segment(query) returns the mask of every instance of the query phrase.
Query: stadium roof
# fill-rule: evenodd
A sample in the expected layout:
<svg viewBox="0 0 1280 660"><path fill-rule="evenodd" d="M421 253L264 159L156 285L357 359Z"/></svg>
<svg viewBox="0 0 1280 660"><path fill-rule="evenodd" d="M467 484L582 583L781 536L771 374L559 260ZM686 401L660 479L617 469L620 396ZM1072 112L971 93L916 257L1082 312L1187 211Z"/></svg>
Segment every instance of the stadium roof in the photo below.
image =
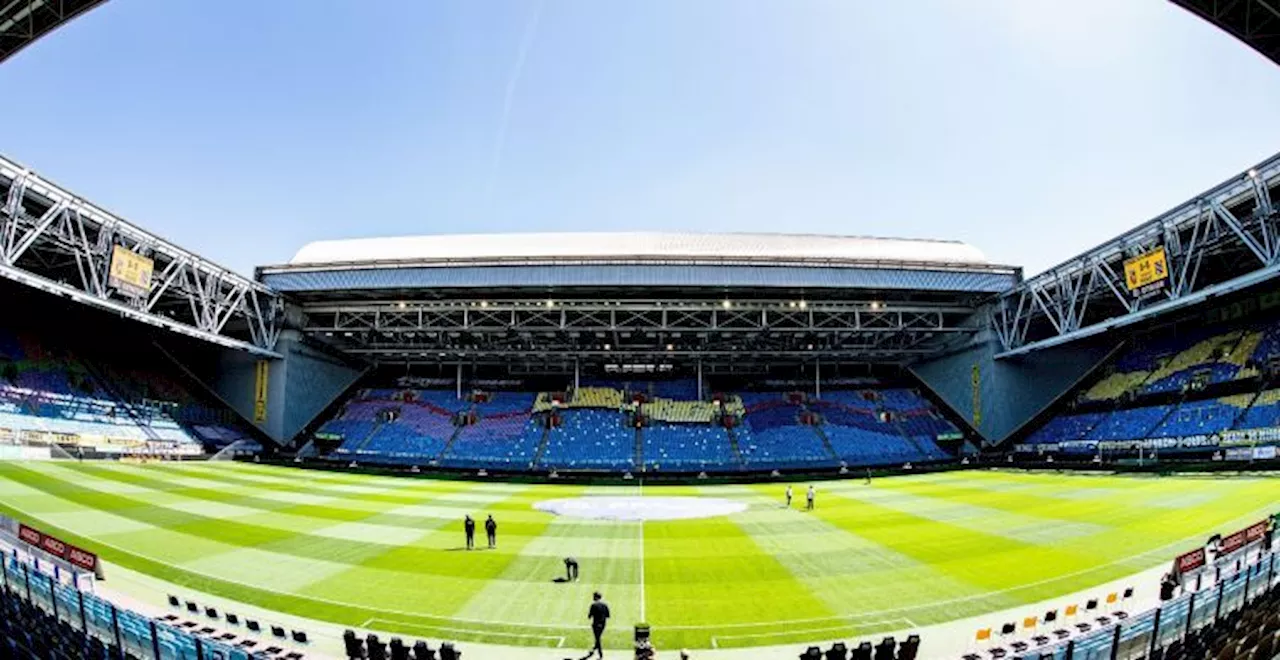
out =
<svg viewBox="0 0 1280 660"><path fill-rule="evenodd" d="M549 262L580 261L626 263L664 261L749 261L753 262L888 263L969 266L989 265L982 252L966 244L954 241L792 234L622 232L618 233L538 233L441 235L321 241L305 245L290 262L290 266L329 266L397 263L482 262Z"/></svg>

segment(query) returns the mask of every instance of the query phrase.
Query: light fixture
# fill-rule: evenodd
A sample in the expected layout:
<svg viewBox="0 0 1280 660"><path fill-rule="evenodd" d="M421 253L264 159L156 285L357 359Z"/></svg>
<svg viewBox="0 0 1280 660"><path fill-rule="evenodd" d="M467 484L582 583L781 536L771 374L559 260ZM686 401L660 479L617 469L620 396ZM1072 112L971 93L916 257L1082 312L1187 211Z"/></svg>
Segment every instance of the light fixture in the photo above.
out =
<svg viewBox="0 0 1280 660"><path fill-rule="evenodd" d="M881 309L881 303L878 301L873 301L870 303L870 307L873 311Z"/></svg>
<svg viewBox="0 0 1280 660"><path fill-rule="evenodd" d="M1255 169L1251 169L1247 171L1247 176L1251 179L1257 180L1259 176L1259 172Z"/></svg>
<svg viewBox="0 0 1280 660"><path fill-rule="evenodd" d="M546 300L545 304L547 308L552 308L556 305L555 304L554 300L550 299Z"/></svg>
<svg viewBox="0 0 1280 660"><path fill-rule="evenodd" d="M402 310L406 308L407 304L403 301L398 302L398 308Z"/></svg>
<svg viewBox="0 0 1280 660"><path fill-rule="evenodd" d="M732 307L732 303L730 300L726 299L727 300L722 301L722 307L726 309L730 309Z"/></svg>
<svg viewBox="0 0 1280 660"><path fill-rule="evenodd" d="M803 310L807 308L807 302L803 299L801 299L798 303L799 308Z"/></svg>
<svg viewBox="0 0 1280 660"><path fill-rule="evenodd" d="M606 342L603 346L604 350L607 351L611 350L611 344L607 343Z"/></svg>
<svg viewBox="0 0 1280 660"><path fill-rule="evenodd" d="M668 352L673 351L673 344L669 343L666 345L666 349Z"/></svg>
<svg viewBox="0 0 1280 660"><path fill-rule="evenodd" d="M480 303L480 307L485 308L487 308L489 304L488 301L482 300Z"/></svg>

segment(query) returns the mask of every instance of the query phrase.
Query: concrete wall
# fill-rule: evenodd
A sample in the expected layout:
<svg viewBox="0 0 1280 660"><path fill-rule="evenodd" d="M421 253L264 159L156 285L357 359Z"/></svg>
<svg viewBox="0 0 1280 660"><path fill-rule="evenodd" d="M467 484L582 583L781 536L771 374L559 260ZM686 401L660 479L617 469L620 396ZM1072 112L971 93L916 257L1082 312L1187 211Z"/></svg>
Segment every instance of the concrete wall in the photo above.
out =
<svg viewBox="0 0 1280 660"><path fill-rule="evenodd" d="M983 332L970 344L941 356L912 365L909 370L939 396L955 413L969 422L989 445L1003 441L1067 393L1081 380L1089 375L1119 344L1118 340L1105 340L1054 347L1009 359L994 360L1000 346L989 332Z"/></svg>
<svg viewBox="0 0 1280 660"><path fill-rule="evenodd" d="M279 443L286 444L333 401L363 375L363 369L305 343L297 332L286 331L275 349L284 355L283 359L268 361L265 418L259 421L255 415L259 358L240 351L224 350L210 363L184 365L214 393L240 415Z"/></svg>

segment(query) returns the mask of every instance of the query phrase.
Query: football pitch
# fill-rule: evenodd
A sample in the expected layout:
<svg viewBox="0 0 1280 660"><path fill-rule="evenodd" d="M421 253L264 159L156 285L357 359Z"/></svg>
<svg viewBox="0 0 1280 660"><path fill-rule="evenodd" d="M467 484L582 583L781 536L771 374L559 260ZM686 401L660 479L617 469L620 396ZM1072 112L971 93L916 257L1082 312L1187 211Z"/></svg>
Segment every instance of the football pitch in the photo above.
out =
<svg viewBox="0 0 1280 660"><path fill-rule="evenodd" d="M185 587L299 616L418 637L532 646L589 647L586 611L592 590L602 591L614 614L607 642L614 648L629 647L631 623L648 621L661 648L735 648L841 638L937 623L1050 599L1159 565L1215 532L1229 532L1280 508L1280 478L1138 477L969 471L863 481L819 482L816 511L802 511L806 483L797 483L795 506L782 506L783 484L607 487L511 484L365 476L232 463L148 464L0 461L0 511L102 555L106 560ZM718 497L747 505L743 512L701 519L635 522L561 517L534 508L546 500L600 495ZM481 521L491 513L499 523L498 549L465 550L461 520L466 513ZM581 565L581 581L562 584L564 556L575 556Z"/></svg>

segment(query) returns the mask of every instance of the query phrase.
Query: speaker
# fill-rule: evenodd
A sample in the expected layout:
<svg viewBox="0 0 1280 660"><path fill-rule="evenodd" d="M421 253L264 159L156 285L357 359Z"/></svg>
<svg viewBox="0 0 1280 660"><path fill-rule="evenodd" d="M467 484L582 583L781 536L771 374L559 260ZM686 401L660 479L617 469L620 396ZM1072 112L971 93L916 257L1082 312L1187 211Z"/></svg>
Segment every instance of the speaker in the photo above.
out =
<svg viewBox="0 0 1280 660"><path fill-rule="evenodd" d="M389 647L391 660L408 660L409 652L402 639L398 637L395 637L390 640Z"/></svg>
<svg viewBox="0 0 1280 660"><path fill-rule="evenodd" d="M368 656L369 660L387 660L387 652L386 645L380 641L376 634L370 634L367 636Z"/></svg>
<svg viewBox="0 0 1280 660"><path fill-rule="evenodd" d="M362 641L351 629L344 631L343 638L347 659L363 660L365 656L364 646Z"/></svg>
<svg viewBox="0 0 1280 660"><path fill-rule="evenodd" d="M896 645L894 637L885 637L880 643L876 645L874 656L875 660L894 660L894 652Z"/></svg>
<svg viewBox="0 0 1280 660"><path fill-rule="evenodd" d="M920 642L920 636L912 634L903 642L899 646L897 656L897 660L915 660L917 656Z"/></svg>
<svg viewBox="0 0 1280 660"><path fill-rule="evenodd" d="M413 651L414 660L436 660L436 654L434 650L429 648L426 642L419 640L414 644Z"/></svg>

